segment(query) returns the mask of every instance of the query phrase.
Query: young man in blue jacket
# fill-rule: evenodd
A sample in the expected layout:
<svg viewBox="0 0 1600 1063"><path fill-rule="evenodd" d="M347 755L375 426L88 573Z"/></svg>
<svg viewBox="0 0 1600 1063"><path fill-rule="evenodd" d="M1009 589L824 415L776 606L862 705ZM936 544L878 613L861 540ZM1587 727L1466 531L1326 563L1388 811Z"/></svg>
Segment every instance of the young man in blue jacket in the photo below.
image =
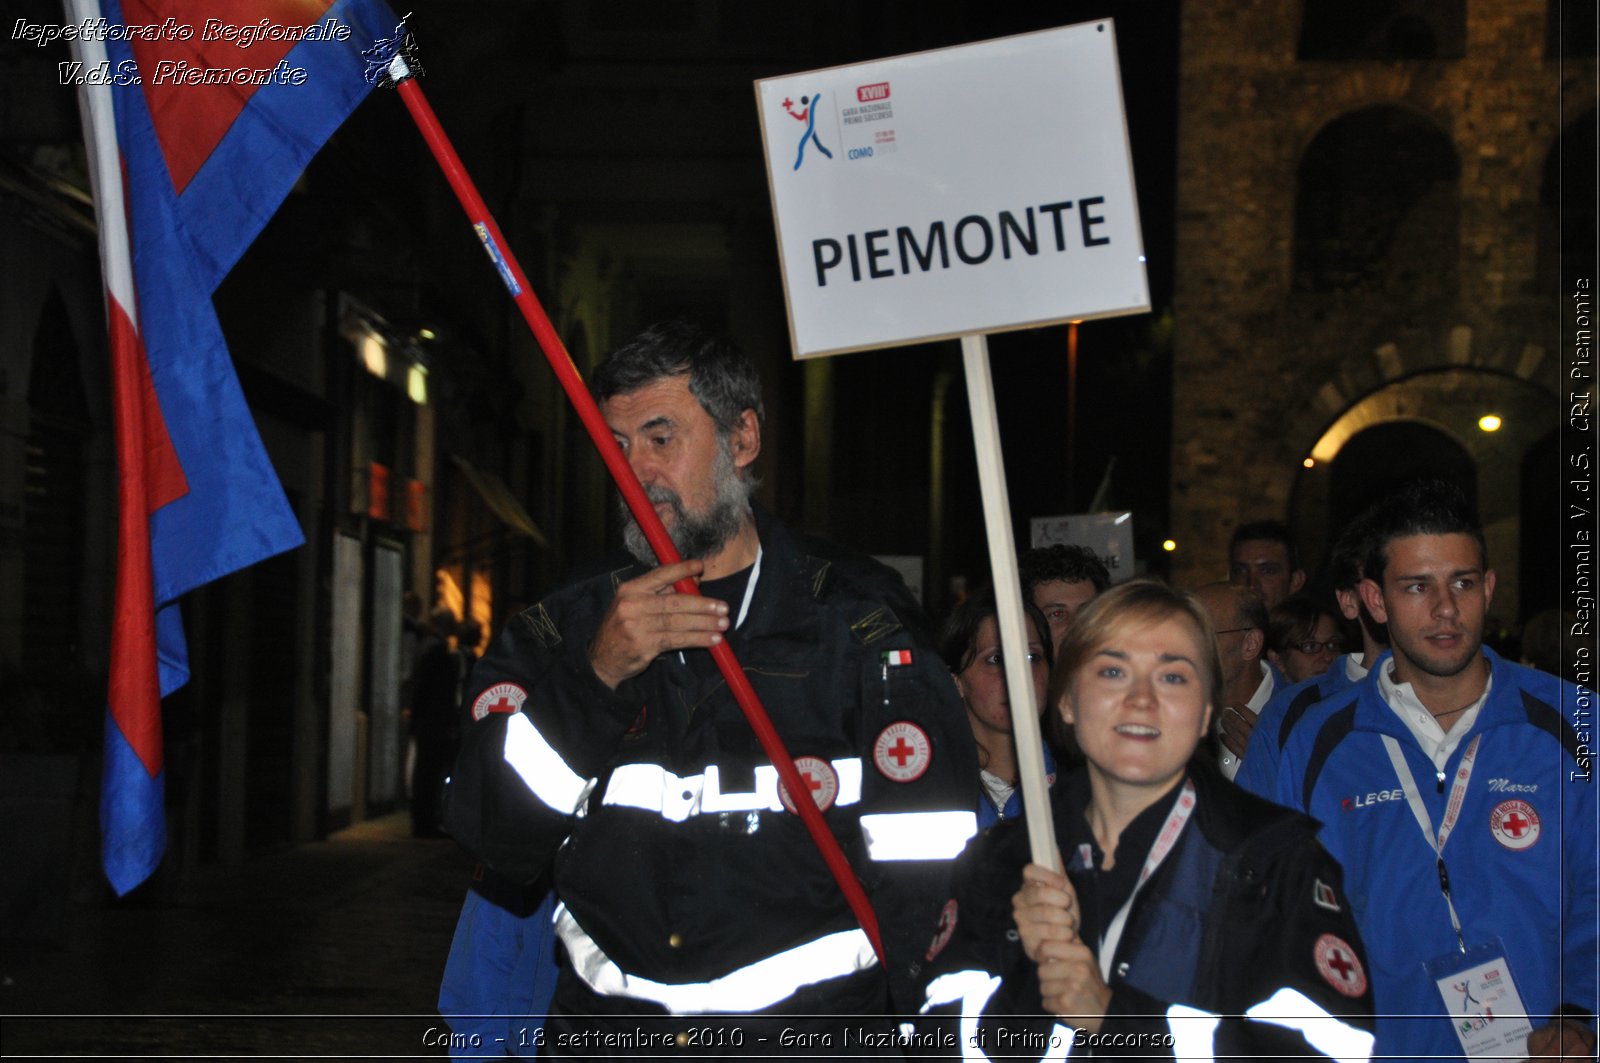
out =
<svg viewBox="0 0 1600 1063"><path fill-rule="evenodd" d="M1279 759L1295 726L1316 704L1338 695L1364 678L1387 649L1387 635L1383 625L1374 620L1360 599L1361 568L1367 552L1367 533L1363 519L1350 520L1338 537L1331 552L1329 564L1334 584L1334 596L1345 619L1360 626L1362 650L1339 656L1326 672L1275 691L1259 714L1249 738L1243 762L1234 780L1240 787L1269 800L1276 800Z"/></svg>
<svg viewBox="0 0 1600 1063"><path fill-rule="evenodd" d="M1400 490L1373 509L1361 594L1374 619L1387 624L1393 653L1359 683L1318 706L1290 735L1279 774L1277 800L1322 821L1321 842L1344 865L1344 884L1367 948L1378 1019L1375 1058L1594 1057L1597 985L1596 794L1570 716L1594 695L1546 674L1503 660L1482 644L1485 617L1496 586L1480 527L1457 489L1426 481Z"/></svg>

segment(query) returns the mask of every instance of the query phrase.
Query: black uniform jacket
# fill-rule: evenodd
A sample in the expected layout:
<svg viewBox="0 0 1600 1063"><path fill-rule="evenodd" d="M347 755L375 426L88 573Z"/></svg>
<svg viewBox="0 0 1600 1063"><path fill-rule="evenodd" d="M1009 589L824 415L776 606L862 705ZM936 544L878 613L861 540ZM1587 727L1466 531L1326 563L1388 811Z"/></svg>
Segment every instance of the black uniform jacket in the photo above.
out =
<svg viewBox="0 0 1600 1063"><path fill-rule="evenodd" d="M786 808L771 764L705 650L667 654L613 692L596 679L586 653L618 584L647 571L636 564L561 589L514 620L477 665L469 683L462 747L446 818L451 833L499 873L530 882L554 860L559 933L576 977L595 996L583 1005L593 1012L748 1013L793 1006L797 998L815 1012L885 1010L891 987L900 1009L913 1011L921 993L912 985L930 926L948 893L948 870L975 828L977 766L970 728L950 677L925 635L918 608L895 573L875 562L797 535L758 510L761 553L747 616L727 638L784 743L817 790L829 825L874 905L895 980L892 988L799 817Z"/></svg>
<svg viewBox="0 0 1600 1063"><path fill-rule="evenodd" d="M1030 853L1026 832L1001 823L976 838L957 865L953 897L931 949L924 1029L947 1044L976 1046L992 1057L1055 1058L1070 1044L1073 1056L1166 1055L1364 1058L1371 1048L1372 1002L1363 949L1343 890L1341 868L1316 842L1314 821L1240 790L1207 763L1194 763L1189 775L1195 790L1195 810L1165 859L1136 893L1110 969L1112 995L1101 1030L1093 1037L1042 1013L1037 967L1023 953L1010 908ZM1057 841L1080 896L1090 893L1093 858L1071 843L1083 837L1089 785L1081 767L1051 793ZM1173 809L1180 787L1129 827L1153 839ZM1094 948L1101 936L1090 931L1085 940ZM1139 852L1132 867L1143 867L1145 852ZM1118 865L1129 859L1119 845Z"/></svg>

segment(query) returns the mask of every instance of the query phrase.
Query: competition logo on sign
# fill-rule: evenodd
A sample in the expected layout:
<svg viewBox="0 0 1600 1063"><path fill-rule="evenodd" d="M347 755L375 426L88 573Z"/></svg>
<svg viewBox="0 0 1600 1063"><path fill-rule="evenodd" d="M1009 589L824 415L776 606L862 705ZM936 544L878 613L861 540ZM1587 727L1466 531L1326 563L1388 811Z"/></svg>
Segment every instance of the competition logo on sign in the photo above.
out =
<svg viewBox="0 0 1600 1063"><path fill-rule="evenodd" d="M809 789L818 808L825 812L834 804L839 792L839 779L832 766L825 760L812 756L795 757L794 765L798 773ZM796 808L786 787L780 781L779 796L782 803L789 812L796 813Z"/></svg>
<svg viewBox="0 0 1600 1063"><path fill-rule="evenodd" d="M873 754L874 764L884 776L896 782L909 783L921 777L931 764L931 743L925 731L909 721L896 721L885 728L874 741Z"/></svg>
<svg viewBox="0 0 1600 1063"><path fill-rule="evenodd" d="M1521 800L1508 800L1497 806L1492 812L1490 818L1490 829L1496 840L1503 846L1514 851L1526 850L1537 842L1541 829L1540 817L1531 805Z"/></svg>
<svg viewBox="0 0 1600 1063"><path fill-rule="evenodd" d="M807 145L814 144L816 149L824 156L831 159L833 154L823 145L816 132L815 127L821 98L820 94L815 93L800 96L798 111L793 99L786 96L781 105L785 113L790 117L805 124L805 130L800 139L793 169L798 171L804 162Z"/></svg>
<svg viewBox="0 0 1600 1063"><path fill-rule="evenodd" d="M525 690L514 683L500 683L489 688L479 695L473 704L472 716L475 721L482 721L491 713L509 714L520 711L527 698Z"/></svg>
<svg viewBox="0 0 1600 1063"><path fill-rule="evenodd" d="M1367 989L1367 978L1354 949L1338 936L1331 934L1322 934L1314 945L1314 961L1318 971L1335 991L1352 998L1361 996Z"/></svg>

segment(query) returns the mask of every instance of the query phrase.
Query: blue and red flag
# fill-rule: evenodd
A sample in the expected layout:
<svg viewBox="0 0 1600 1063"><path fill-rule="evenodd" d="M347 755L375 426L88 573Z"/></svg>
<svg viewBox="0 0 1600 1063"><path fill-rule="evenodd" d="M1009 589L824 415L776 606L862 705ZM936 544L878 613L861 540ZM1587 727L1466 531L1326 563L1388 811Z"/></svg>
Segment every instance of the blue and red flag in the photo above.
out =
<svg viewBox="0 0 1600 1063"><path fill-rule="evenodd" d="M62 77L78 84L94 189L105 278L119 469L119 537L101 809L103 867L115 891L125 894L154 872L165 846L163 758L160 699L187 682L190 670L177 599L192 589L303 543L303 536L254 427L211 302L211 294L283 200L305 165L368 91L361 51L396 25L380 0L252 0L223 4L183 0L67 0L67 34L75 52Z"/></svg>

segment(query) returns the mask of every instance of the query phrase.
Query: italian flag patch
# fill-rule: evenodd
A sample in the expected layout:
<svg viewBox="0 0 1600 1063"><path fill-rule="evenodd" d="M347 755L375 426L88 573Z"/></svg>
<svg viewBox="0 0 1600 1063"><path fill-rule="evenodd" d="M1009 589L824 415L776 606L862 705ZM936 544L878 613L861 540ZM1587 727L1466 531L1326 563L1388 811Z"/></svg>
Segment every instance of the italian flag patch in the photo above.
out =
<svg viewBox="0 0 1600 1063"><path fill-rule="evenodd" d="M883 663L887 666L911 665L912 661L912 652L908 650L888 650L883 652Z"/></svg>

